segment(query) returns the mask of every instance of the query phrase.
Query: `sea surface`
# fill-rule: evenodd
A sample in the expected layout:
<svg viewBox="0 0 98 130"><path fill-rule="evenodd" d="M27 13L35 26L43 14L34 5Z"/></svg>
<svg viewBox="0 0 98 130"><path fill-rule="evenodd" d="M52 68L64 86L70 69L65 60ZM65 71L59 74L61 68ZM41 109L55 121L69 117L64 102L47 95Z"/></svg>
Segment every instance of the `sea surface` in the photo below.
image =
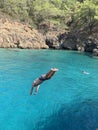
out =
<svg viewBox="0 0 98 130"><path fill-rule="evenodd" d="M98 130L98 58L90 56L90 54L77 52L73 51L51 50L32 50L10 49L0 49L0 130ZM30 97L30 91L33 81L42 74L47 73L50 69L55 67L60 69L51 79L46 81L42 83L40 87L37 95L32 94ZM82 71L83 70L87 71L90 74L83 74Z"/></svg>

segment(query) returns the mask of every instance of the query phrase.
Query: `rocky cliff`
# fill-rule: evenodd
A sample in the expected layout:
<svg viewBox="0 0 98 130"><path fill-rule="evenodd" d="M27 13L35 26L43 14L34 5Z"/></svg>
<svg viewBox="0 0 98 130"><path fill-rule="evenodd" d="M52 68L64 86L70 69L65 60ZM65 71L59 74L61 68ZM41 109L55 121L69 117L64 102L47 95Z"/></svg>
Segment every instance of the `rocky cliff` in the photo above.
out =
<svg viewBox="0 0 98 130"><path fill-rule="evenodd" d="M75 50L85 52L89 52L93 54L94 56L98 56L98 29L94 29L92 33L89 34L88 32L84 31L79 31L67 32L65 31L61 32L63 31L59 32L58 30L58 34L56 31L52 31L50 34L49 31L46 35L46 44L50 47L48 48L60 49L71 50Z"/></svg>
<svg viewBox="0 0 98 130"><path fill-rule="evenodd" d="M30 25L25 24L12 20L1 18L0 19L0 47L3 48L17 48L26 49L24 48L33 49L45 49L49 48L56 49L76 50L78 51L89 52L93 53L93 55L98 56L98 29L94 29L92 33L90 34L89 34L85 31L77 31L69 32L65 30L59 30L53 26L49 25L50 26L45 26L45 24L43 30L49 30L44 34L40 33L39 31L32 28L31 27Z"/></svg>
<svg viewBox="0 0 98 130"><path fill-rule="evenodd" d="M45 49L49 47L45 44L45 39L43 35L36 30L31 28L29 25L23 24L19 22L14 21L6 19L2 19L1 17L0 22L0 47L3 48L20 48L25 49L23 48L34 49Z"/></svg>

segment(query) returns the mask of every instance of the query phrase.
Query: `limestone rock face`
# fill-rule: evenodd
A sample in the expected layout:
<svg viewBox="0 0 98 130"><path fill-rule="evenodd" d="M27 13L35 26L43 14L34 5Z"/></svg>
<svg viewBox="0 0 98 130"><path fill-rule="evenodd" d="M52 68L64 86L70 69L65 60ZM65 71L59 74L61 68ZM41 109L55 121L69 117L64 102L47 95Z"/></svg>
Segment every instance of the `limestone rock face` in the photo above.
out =
<svg viewBox="0 0 98 130"><path fill-rule="evenodd" d="M61 49L61 43L62 43L60 39L61 35L61 33L64 33L64 31L58 30L60 31L56 30L51 30L53 31L48 31L48 33L46 35L46 43L49 47L50 48L57 49Z"/></svg>
<svg viewBox="0 0 98 130"><path fill-rule="evenodd" d="M13 21L6 19L5 20L1 18L0 21L0 47L3 48L20 48L25 49L23 48L34 49L44 49L49 48L45 43L45 39L43 35L36 30L31 28L29 25L23 24L22 23Z"/></svg>
<svg viewBox="0 0 98 130"><path fill-rule="evenodd" d="M10 48L33 49L49 49L47 48L58 49L75 50L94 53L93 54L93 55L98 56L98 29L95 30L90 34L85 31L77 31L73 30L72 32L69 31L64 29L64 30L59 29L52 25L47 23L47 24L45 23L41 25L40 29L43 29L43 31L47 30L49 30L42 34L41 30L38 31L30 27L32 26L25 24L12 20L0 17L0 47L3 48Z"/></svg>
<svg viewBox="0 0 98 130"><path fill-rule="evenodd" d="M63 36L58 40L62 42L61 43L60 45L62 49L71 50L76 50L84 52L87 52L94 53L94 55L97 55L98 47L98 33L93 34L93 33L90 35L85 36L87 35L85 34L79 34L75 35L75 33L70 33L66 34L62 35L64 34L60 35Z"/></svg>

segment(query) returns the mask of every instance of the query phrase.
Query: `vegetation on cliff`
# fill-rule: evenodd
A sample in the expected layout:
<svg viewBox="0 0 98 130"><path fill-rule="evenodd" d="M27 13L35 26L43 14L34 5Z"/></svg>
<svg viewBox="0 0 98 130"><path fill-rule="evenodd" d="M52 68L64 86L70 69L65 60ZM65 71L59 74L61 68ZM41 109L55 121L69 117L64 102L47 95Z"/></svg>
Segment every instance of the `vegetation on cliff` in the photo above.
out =
<svg viewBox="0 0 98 130"><path fill-rule="evenodd" d="M93 28L98 26L98 0L20 0L0 0L0 11L13 17L16 18L20 19L22 21L30 23L32 26L36 26L38 29L42 23L45 22L50 24L54 24L56 27L74 29L85 29L89 31L92 31Z"/></svg>

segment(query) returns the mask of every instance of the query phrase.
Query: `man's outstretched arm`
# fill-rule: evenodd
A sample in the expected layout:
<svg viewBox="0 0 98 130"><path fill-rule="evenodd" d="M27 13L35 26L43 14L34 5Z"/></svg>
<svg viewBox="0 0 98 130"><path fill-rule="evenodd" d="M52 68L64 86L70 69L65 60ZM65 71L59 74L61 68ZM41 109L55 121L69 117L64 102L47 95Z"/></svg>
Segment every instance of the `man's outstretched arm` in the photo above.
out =
<svg viewBox="0 0 98 130"><path fill-rule="evenodd" d="M55 73L55 72L59 70L56 68L52 68L46 75L46 79L50 79Z"/></svg>

